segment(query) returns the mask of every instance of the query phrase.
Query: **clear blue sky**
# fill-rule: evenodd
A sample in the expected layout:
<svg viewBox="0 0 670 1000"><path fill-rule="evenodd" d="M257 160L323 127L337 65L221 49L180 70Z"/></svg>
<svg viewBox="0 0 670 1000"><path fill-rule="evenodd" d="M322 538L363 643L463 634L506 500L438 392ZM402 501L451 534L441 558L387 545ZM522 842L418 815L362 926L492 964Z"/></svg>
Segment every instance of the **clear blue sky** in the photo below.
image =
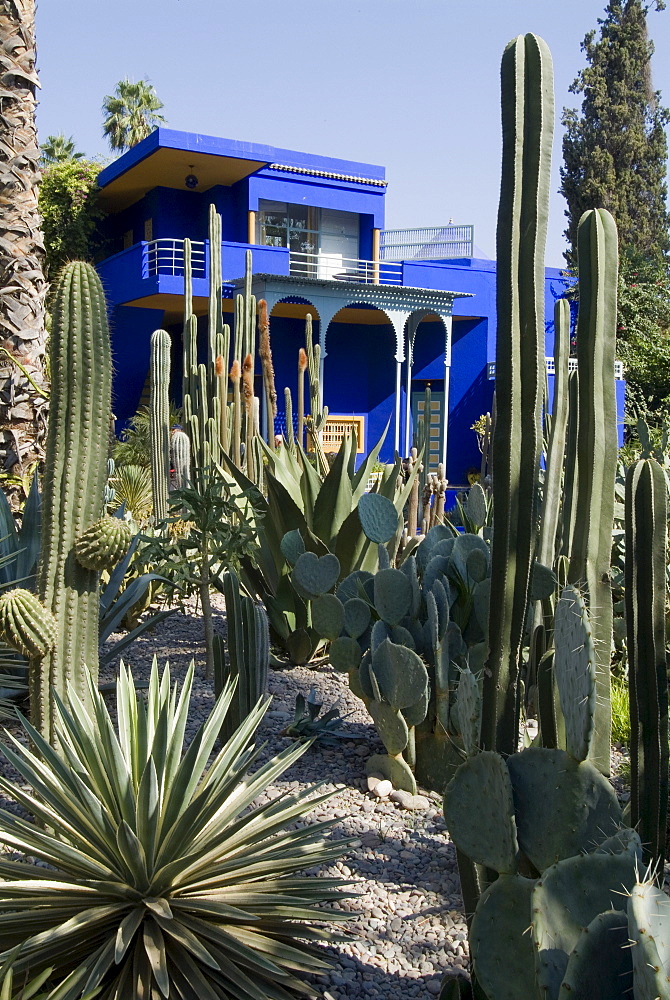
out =
<svg viewBox="0 0 670 1000"><path fill-rule="evenodd" d="M40 139L58 131L73 136L86 155L110 156L101 132L101 102L121 77L148 78L161 98L169 127L381 164L388 170L387 227L400 228L456 222L474 224L476 243L493 257L500 168L499 63L505 44L515 35L533 30L548 42L554 58L557 109L576 102L567 89L584 62L579 43L602 15L606 0L305 0L59 0L42 0L37 13L38 62L42 86L38 116ZM649 14L650 34L657 46L653 66L654 84L670 106L670 11ZM562 265L564 200L554 194L546 263ZM554 152L554 189L559 188L560 124Z"/></svg>

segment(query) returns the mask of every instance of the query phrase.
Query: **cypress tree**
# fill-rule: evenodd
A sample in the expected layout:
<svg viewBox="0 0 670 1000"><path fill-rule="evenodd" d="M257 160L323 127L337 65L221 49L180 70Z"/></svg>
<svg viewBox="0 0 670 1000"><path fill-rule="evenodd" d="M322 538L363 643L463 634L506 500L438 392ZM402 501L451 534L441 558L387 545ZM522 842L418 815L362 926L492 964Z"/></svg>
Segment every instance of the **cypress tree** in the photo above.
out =
<svg viewBox="0 0 670 1000"><path fill-rule="evenodd" d="M612 0L606 7L604 19L599 19L600 37L596 40L596 30L588 32L582 44L587 63L570 88L572 93L583 95L581 112L564 108L563 122L566 128L563 144L564 165L561 171L561 193L566 197L568 225L565 233L571 248L566 255L571 262L576 242L577 225L584 211L598 207L607 208L616 218L621 246L647 258L665 257L670 250L669 217L666 205L666 175L667 143L664 127L670 120L670 113L660 105L660 94L654 91L651 78L651 59L654 49L647 33L647 14L651 6L660 11L665 5L662 0L646 3L641 0Z"/></svg>

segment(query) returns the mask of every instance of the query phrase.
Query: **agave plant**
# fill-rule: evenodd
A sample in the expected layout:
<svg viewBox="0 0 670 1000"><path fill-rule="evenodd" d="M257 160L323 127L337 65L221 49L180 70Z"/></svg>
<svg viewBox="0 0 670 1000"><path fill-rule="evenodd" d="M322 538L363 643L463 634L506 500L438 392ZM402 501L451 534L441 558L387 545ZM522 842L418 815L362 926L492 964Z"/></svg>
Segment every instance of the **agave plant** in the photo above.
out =
<svg viewBox="0 0 670 1000"><path fill-rule="evenodd" d="M0 963L11 958L15 977L29 969L32 976L51 966L59 983L48 1000L80 1000L96 989L101 1000L161 1000L289 1000L297 995L318 996L296 973L320 973L329 963L314 942L334 939L333 931L319 924L347 919L341 911L319 909L319 904L342 898L342 880L300 876L299 870L340 857L344 843L323 838L334 819L295 829L290 825L333 794L306 790L254 806L254 800L306 750L297 743L249 774L261 752L251 741L270 700L261 701L208 765L217 735L232 698L234 684L226 685L211 714L183 753L193 674L192 663L180 692L171 686L168 666L160 678L154 661L146 702L138 702L131 674L122 664L117 689L118 737L103 699L89 682L90 709L70 690L67 705L58 702L57 734L61 748L56 752L26 720L22 720L35 751L15 740L3 751L34 792L0 778L0 788L34 816L34 823L0 809L0 841L43 866L20 860L0 860Z"/></svg>

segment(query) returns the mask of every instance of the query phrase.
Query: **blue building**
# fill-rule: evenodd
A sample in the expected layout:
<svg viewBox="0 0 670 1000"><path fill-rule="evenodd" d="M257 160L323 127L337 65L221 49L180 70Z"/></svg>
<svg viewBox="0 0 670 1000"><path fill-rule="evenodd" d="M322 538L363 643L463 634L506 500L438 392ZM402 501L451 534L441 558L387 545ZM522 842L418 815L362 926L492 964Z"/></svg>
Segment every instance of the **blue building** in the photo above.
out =
<svg viewBox="0 0 670 1000"><path fill-rule="evenodd" d="M222 217L224 310L233 324L234 297L243 280L246 250L252 249L254 295L267 301L279 401L285 385L295 393L298 348L304 345L304 317L311 312L321 349L324 400L328 407L331 446L352 422L358 427L360 451L369 450L390 422L382 459L390 459L395 449L406 455L427 383L431 388L429 465L445 460L450 484L465 484L467 469L480 463L472 423L491 407L495 352L495 262L475 258L472 227L452 225L421 230L389 231L384 222L385 172L384 167L160 128L104 169L99 178L114 253L98 266L109 301L114 355L124 361L115 381L114 408L121 422L136 411L147 385L150 334L159 326L174 334L176 370L179 364L183 310L183 240L193 241L194 311L206 328L209 250L207 238L209 206L213 204ZM564 293L565 283L558 269L546 269L547 353L551 355L553 302Z"/></svg>

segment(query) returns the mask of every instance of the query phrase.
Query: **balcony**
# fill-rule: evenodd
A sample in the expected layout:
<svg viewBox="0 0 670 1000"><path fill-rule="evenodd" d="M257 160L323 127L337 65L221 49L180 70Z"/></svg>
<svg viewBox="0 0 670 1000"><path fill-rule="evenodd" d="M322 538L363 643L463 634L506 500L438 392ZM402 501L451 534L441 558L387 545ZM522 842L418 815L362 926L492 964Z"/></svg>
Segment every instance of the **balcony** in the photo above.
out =
<svg viewBox="0 0 670 1000"><path fill-rule="evenodd" d="M452 226L427 229L382 231L382 259L375 261L342 257L342 254L291 252L287 248L255 245L226 241L222 242L222 277L225 284L244 276L247 250L252 250L254 273L321 281L436 289L444 288L443 281L434 271L441 261L472 253L473 226ZM98 268L110 302L116 304L146 300L157 295L182 295L184 274L184 239L163 238L137 244L101 262ZM209 241L191 241L191 264L194 296L208 296L209 268Z"/></svg>

